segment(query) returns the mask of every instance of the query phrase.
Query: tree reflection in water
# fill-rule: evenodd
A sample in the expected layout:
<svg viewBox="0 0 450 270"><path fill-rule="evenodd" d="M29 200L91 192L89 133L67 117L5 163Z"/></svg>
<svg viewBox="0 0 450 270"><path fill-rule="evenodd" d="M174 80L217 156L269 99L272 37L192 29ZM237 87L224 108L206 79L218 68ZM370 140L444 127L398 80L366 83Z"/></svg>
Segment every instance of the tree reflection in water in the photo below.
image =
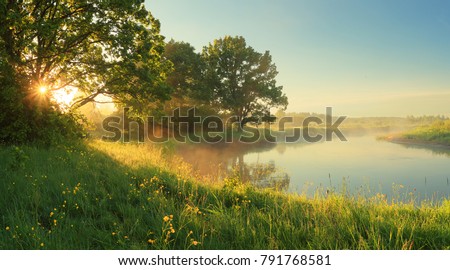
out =
<svg viewBox="0 0 450 270"><path fill-rule="evenodd" d="M263 152L276 146L276 144L257 145L241 144L227 144L209 145L205 144L189 145L183 145L178 147L177 152L184 160L192 165L195 171L213 181L220 181L227 177L232 176L238 178L244 183L249 183L259 188L268 188L283 191L288 190L290 183L290 176L278 168L274 161L267 163L262 163L258 162L252 163L248 163L244 161L244 156L249 153L254 153Z"/></svg>

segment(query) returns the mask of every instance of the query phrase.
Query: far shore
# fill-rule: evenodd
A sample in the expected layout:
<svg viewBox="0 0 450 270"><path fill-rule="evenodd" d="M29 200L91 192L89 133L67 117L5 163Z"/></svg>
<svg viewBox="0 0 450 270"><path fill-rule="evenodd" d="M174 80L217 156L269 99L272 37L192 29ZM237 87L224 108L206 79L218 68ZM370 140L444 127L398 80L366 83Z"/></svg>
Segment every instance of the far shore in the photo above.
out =
<svg viewBox="0 0 450 270"><path fill-rule="evenodd" d="M394 135L389 135L387 136L383 136L378 138L393 143L412 145L429 147L438 148L450 149L450 145L448 144L433 141L429 141L414 139L410 139L404 138Z"/></svg>

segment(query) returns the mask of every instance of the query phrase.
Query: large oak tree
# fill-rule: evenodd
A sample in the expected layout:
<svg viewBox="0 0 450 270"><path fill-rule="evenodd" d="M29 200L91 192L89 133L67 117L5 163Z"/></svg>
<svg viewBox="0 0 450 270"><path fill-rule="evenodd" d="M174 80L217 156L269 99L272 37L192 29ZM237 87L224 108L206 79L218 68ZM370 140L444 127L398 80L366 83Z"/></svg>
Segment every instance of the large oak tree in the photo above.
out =
<svg viewBox="0 0 450 270"><path fill-rule="evenodd" d="M2 94L14 95L14 99L2 100L5 104L13 100L22 102L11 106L22 106L39 110L57 109L56 104L51 104L52 91L68 87L77 88L82 95L71 105L75 108L95 100L98 95L110 96L114 101L129 105L136 109L142 109L151 101L164 100L169 98L168 88L164 85L166 74L171 68L171 63L161 58L164 48L164 39L160 34L160 24L145 8L142 0L0 0L0 57L2 86L6 85L6 79L13 77L13 87L1 87ZM47 98L38 98L38 89L43 86L48 87ZM9 120L1 119L4 123Z"/></svg>
<svg viewBox="0 0 450 270"><path fill-rule="evenodd" d="M258 116L270 114L270 109L275 107L284 108L288 105L287 97L282 91L282 86L278 86L275 78L278 72L269 52L261 53L257 52L251 47L247 45L244 37L233 37L227 36L217 40L203 48L202 57L205 63L204 78L205 76L205 99L210 101L224 112L237 116L239 123L243 126L251 119Z"/></svg>

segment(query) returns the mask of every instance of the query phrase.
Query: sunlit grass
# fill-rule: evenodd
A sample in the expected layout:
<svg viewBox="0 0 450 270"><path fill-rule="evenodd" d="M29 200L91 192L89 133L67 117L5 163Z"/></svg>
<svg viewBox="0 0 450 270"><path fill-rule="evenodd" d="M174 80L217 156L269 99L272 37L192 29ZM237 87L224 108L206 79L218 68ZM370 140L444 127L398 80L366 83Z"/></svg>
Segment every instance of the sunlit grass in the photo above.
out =
<svg viewBox="0 0 450 270"><path fill-rule="evenodd" d="M418 127L409 131L387 137L380 138L401 142L403 139L405 142L437 144L450 146L450 120L439 120L441 121L436 121L431 124Z"/></svg>
<svg viewBox="0 0 450 270"><path fill-rule="evenodd" d="M30 147L1 147L0 152L0 169L2 173L0 205L2 212L0 223L0 249L7 249L450 249L450 202L445 200L440 206L391 203L381 194L374 197L351 197L333 192L323 195L319 194L313 199L298 195L287 195L271 191L262 191L242 183L237 179L226 179L222 184L212 184L196 175L191 168L172 153L170 145L161 146L146 144L125 144L91 141L84 144L54 147L46 149Z"/></svg>
<svg viewBox="0 0 450 270"><path fill-rule="evenodd" d="M411 131L403 133L401 136L402 138L420 141L427 142L431 142L443 144L450 145L450 120L446 120L444 121L437 121L430 125L426 126L419 127Z"/></svg>

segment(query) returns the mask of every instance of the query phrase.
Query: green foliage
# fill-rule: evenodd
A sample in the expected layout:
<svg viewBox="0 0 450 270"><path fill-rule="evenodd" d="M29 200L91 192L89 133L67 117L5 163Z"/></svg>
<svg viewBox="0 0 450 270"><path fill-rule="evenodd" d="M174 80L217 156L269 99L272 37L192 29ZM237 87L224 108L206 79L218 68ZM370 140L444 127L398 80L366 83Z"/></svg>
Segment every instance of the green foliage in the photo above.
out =
<svg viewBox="0 0 450 270"><path fill-rule="evenodd" d="M222 110L238 117L242 126L245 122L244 119L250 116L260 113L266 114L271 108L276 107L286 108L288 103L287 98L283 92L281 86L277 86L275 78L278 73L270 55L268 51L263 54L257 52L251 47L247 45L243 37L233 37L227 36L222 39L215 40L213 43L203 49L202 57L205 62L205 91L204 98Z"/></svg>
<svg viewBox="0 0 450 270"><path fill-rule="evenodd" d="M26 140L30 131L29 123L25 111L25 107L22 101L25 97L24 93L20 89L19 82L15 80L15 74L11 67L7 65L6 60L2 57L0 59L0 79L1 83L0 90L0 143L10 142L15 143L22 142ZM0 56L3 56L1 53Z"/></svg>
<svg viewBox="0 0 450 270"><path fill-rule="evenodd" d="M204 94L208 92L204 88L204 80L202 72L204 67L204 63L201 58L200 54L196 53L194 47L185 42L178 42L171 40L166 45L165 50L163 55L165 59L173 63L173 71L168 74L166 82L172 89L171 99L164 103L165 115L172 115L174 109L180 109L181 115L187 115L187 111L195 106L196 109L196 115L201 116L217 115L217 110L213 107L208 105L210 104L204 101Z"/></svg>
<svg viewBox="0 0 450 270"><path fill-rule="evenodd" d="M72 107L77 108L95 99L99 94L108 96L117 102L131 107L135 113L147 110L149 103L169 99L170 89L165 83L166 74L171 68L170 62L163 60L164 42L160 32L160 24L145 8L142 0L94 1L90 0L74 1L31 1L0 1L0 43L1 87L0 91L2 110L0 117L1 131L0 140L4 142L22 142L37 139L46 141L51 140L54 134L69 135L74 133L76 119L74 114L62 111L52 98L54 91L70 87L77 88L80 94ZM48 88L48 93L38 93L41 86Z"/></svg>
<svg viewBox="0 0 450 270"><path fill-rule="evenodd" d="M0 10L1 34L6 59L16 72L27 79L30 87L37 87L42 84L48 85L50 89L57 89L68 85L76 87L86 95L79 99L75 106L79 106L91 101L100 94L111 96L116 100L123 103L137 99L147 100L168 99L168 94L164 86L165 74L170 67L169 63L162 61L161 56L164 49L163 37L159 34L160 24L145 8L141 0L125 1L84 1L11 1L4 3Z"/></svg>
<svg viewBox="0 0 450 270"><path fill-rule="evenodd" d="M172 95L172 99L176 98L181 99L185 97L190 98L195 98L196 92L200 92L202 76L202 68L203 64L200 56L190 44L185 42L178 42L171 40L166 44L163 56L172 63L174 69L167 77L167 82L174 90Z"/></svg>
<svg viewBox="0 0 450 270"><path fill-rule="evenodd" d="M26 155L24 151L19 147L15 146L13 146L12 149L11 158L12 156L12 161L10 165L10 169L13 170L24 169L26 163L29 159L28 155Z"/></svg>
<svg viewBox="0 0 450 270"><path fill-rule="evenodd" d="M85 128L87 121L83 116L75 113L62 113L56 110L52 110L44 113L37 111L35 114L36 118L32 121L34 133L30 139L35 138L38 143L53 144L64 143L65 141L85 137L86 135L84 128Z"/></svg>
<svg viewBox="0 0 450 270"><path fill-rule="evenodd" d="M61 112L55 107L41 107L43 100L37 100L38 105L30 107L25 104L27 99L24 89L23 81L19 79L15 72L4 62L2 62L0 77L3 83L3 87L1 88L0 105L2 109L0 112L0 144L19 144L27 142L33 142L46 145L60 143L66 140L78 138L84 136L84 127L85 119L73 112Z"/></svg>
<svg viewBox="0 0 450 270"><path fill-rule="evenodd" d="M229 192L234 191L242 187L243 185L242 180L242 176L241 178L239 168L240 167L236 166L232 168L234 169L230 175L223 179L223 188L224 190Z"/></svg>
<svg viewBox="0 0 450 270"><path fill-rule="evenodd" d="M422 126L415 129L411 131L403 133L401 137L405 139L414 140L421 142L426 142L437 143L446 145L450 145L450 120L437 120L429 125Z"/></svg>

